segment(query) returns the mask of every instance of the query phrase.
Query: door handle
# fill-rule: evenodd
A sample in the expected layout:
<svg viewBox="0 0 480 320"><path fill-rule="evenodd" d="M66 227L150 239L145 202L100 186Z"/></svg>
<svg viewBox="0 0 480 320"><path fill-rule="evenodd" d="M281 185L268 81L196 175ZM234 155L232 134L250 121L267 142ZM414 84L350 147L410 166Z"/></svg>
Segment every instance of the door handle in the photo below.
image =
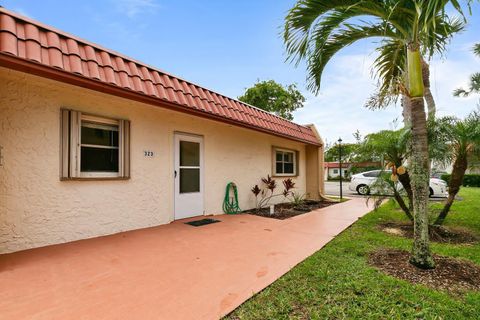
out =
<svg viewBox="0 0 480 320"><path fill-rule="evenodd" d="M178 171L174 170L174 178L178 177L177 176L177 172Z"/></svg>

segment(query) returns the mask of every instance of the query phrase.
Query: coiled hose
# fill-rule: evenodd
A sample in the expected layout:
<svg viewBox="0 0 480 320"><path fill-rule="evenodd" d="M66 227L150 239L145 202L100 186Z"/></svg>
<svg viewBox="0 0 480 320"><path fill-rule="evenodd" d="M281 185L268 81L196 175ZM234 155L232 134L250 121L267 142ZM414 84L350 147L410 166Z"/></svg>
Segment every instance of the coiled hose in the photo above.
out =
<svg viewBox="0 0 480 320"><path fill-rule="evenodd" d="M227 184L226 189L225 195L223 203L223 209L224 213L229 214L235 214L240 212L241 210L238 203L238 194L236 184L232 182L231 182ZM233 192L233 197L230 197L230 190L234 191Z"/></svg>

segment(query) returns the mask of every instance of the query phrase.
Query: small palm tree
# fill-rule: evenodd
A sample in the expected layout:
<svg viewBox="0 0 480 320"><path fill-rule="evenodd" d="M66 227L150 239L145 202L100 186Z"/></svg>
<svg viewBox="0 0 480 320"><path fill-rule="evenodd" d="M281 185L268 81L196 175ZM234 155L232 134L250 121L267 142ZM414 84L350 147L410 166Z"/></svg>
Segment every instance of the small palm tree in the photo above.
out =
<svg viewBox="0 0 480 320"><path fill-rule="evenodd" d="M468 167L469 159L480 157L480 111L474 111L464 120L455 119L451 125L447 129L450 133L450 144L453 161L453 165L452 172L449 184L449 194L445 205L435 222L435 224L442 224L446 218L454 201L455 198L459 191L462 184L465 173Z"/></svg>
<svg viewBox="0 0 480 320"><path fill-rule="evenodd" d="M403 188L407 197L408 203L406 204L402 196L398 193L396 189L393 190L395 199L408 218L413 221L413 217L411 213L413 209L413 194L408 166L409 150L408 146L411 142L411 136L410 131L406 128L396 130L384 130L367 135L358 152L370 158L382 158L388 163L393 164L395 168L405 167L405 173L396 175ZM427 124L429 148L429 158L438 163L448 163L451 159L449 144L451 137L450 125L452 124L453 118L449 117L436 118L429 119Z"/></svg>
<svg viewBox="0 0 480 320"><path fill-rule="evenodd" d="M478 72L471 75L468 89L465 89L459 88L454 91L454 95L456 96L460 96L464 97L468 96L472 93L480 93L480 72ZM473 50L474 54L480 57L480 43L476 43L478 44L475 44Z"/></svg>
<svg viewBox="0 0 480 320"><path fill-rule="evenodd" d="M384 130L367 135L360 148L360 153L367 155L372 158L381 158L387 163L393 164L397 168L404 166L407 158L408 131L404 128L399 130ZM395 184L392 184L393 188L391 188L395 199L410 221L413 221L414 219L411 213L413 206L412 198L413 198L409 174L407 170L404 174L398 175L398 179L407 195L408 203L407 205L395 186ZM380 197L379 199L384 199L384 197Z"/></svg>
<svg viewBox="0 0 480 320"><path fill-rule="evenodd" d="M426 116L424 107L424 87L422 71L422 52L428 56L443 50L447 39L441 31L451 22L445 11L446 4L451 4L462 15L462 9L457 0L387 0L383 1L369 0L300 0L289 12L285 20L284 39L289 57L295 61L307 61L308 87L318 93L324 68L330 59L341 49L359 40L375 37L383 38L396 51L381 46L380 55L384 66L380 71L381 82L386 90L380 89L380 96L390 96L402 92L410 105L412 142L411 168L414 214L415 221L413 254L410 261L415 265L422 268L433 268L434 264L429 247L428 224L429 165Z"/></svg>

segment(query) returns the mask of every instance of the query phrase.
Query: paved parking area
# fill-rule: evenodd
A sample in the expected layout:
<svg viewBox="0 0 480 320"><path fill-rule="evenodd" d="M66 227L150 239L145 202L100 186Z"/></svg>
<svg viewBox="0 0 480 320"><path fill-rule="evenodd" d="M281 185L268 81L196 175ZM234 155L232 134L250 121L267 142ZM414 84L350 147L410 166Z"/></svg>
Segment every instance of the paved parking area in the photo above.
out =
<svg viewBox="0 0 480 320"><path fill-rule="evenodd" d="M216 319L230 312L254 294L269 285L297 264L321 248L346 228L370 210L363 199L355 199L328 207L286 220L277 220L244 214L215 216L222 222L194 228L179 221L166 225L64 244L29 250L0 256L0 319L7 319L167 319Z"/></svg>
<svg viewBox="0 0 480 320"><path fill-rule="evenodd" d="M337 181L325 181L325 194L328 196L333 196L338 197L340 193L340 183ZM348 186L350 182L348 181L347 181L342 183L342 189L343 195L344 197L353 198L363 198L365 199L369 196L364 196L360 195L356 192L352 191L349 190ZM436 201L438 202L445 201L446 197L437 197L435 196L428 199L431 201Z"/></svg>

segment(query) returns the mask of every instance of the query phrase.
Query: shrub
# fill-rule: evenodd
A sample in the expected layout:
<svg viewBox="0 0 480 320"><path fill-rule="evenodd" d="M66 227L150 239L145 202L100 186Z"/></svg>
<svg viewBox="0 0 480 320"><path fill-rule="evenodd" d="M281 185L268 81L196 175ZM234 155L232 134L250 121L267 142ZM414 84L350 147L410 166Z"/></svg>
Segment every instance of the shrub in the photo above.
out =
<svg viewBox="0 0 480 320"><path fill-rule="evenodd" d="M267 206L271 199L275 197L282 196L286 198L291 194L293 194L292 189L295 188L295 184L291 178L284 179L282 182L284 187L284 189L282 193L275 194L274 192L277 186L277 182L271 177L267 174L267 178L262 178L261 180L263 184L263 188L261 188L257 185L253 186L251 190L255 197L256 201L256 209L258 210Z"/></svg>
<svg viewBox="0 0 480 320"><path fill-rule="evenodd" d="M473 187L480 187L480 174L465 174L462 185L464 186ZM448 185L450 183L450 179L451 175L449 174L445 174L441 176L441 179L446 181Z"/></svg>

